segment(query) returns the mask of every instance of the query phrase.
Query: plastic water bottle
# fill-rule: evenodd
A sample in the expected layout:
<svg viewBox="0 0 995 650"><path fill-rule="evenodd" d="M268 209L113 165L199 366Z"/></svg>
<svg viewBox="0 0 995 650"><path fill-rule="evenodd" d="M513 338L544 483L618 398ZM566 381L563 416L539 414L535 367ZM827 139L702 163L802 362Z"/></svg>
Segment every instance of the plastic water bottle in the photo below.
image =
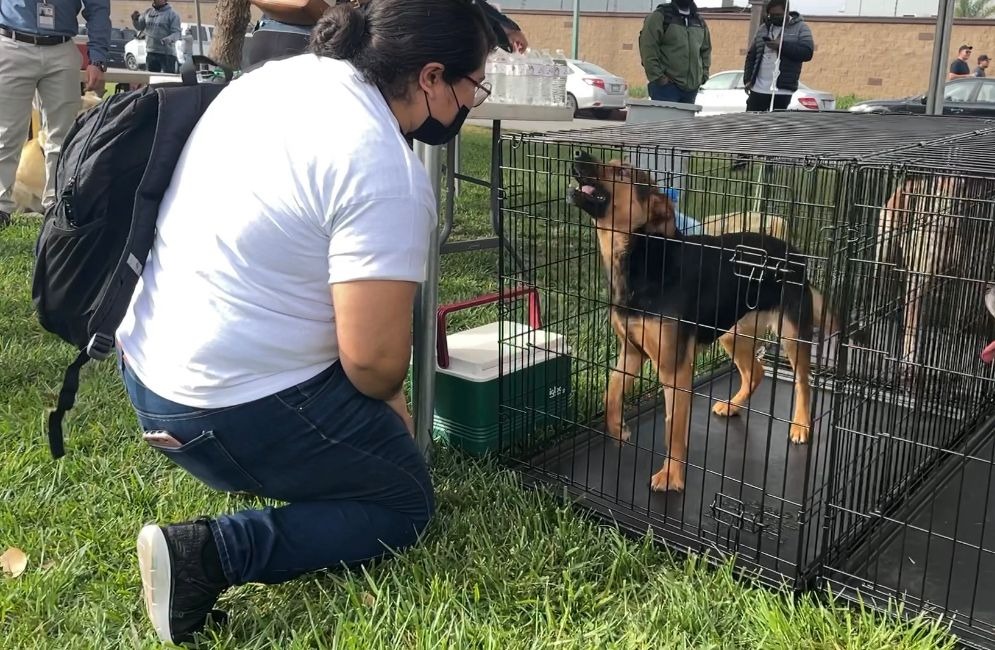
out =
<svg viewBox="0 0 995 650"><path fill-rule="evenodd" d="M518 53L510 55L510 63L511 73L507 80L508 93L509 103L521 105L527 103L529 76L528 64L525 55Z"/></svg>
<svg viewBox="0 0 995 650"><path fill-rule="evenodd" d="M488 101L495 103L503 103L507 102L507 72L508 66L506 53L498 48L497 52L488 57L486 68L486 76L491 84L492 91Z"/></svg>
<svg viewBox="0 0 995 650"><path fill-rule="evenodd" d="M556 50L556 59L563 62L555 64L555 76L553 82L553 104L557 106L565 106L567 102L566 84L567 82L568 68L563 50Z"/></svg>
<svg viewBox="0 0 995 650"><path fill-rule="evenodd" d="M544 105L550 106L555 105L554 90L554 84L556 76L557 67L548 51L542 50L544 84L542 96Z"/></svg>

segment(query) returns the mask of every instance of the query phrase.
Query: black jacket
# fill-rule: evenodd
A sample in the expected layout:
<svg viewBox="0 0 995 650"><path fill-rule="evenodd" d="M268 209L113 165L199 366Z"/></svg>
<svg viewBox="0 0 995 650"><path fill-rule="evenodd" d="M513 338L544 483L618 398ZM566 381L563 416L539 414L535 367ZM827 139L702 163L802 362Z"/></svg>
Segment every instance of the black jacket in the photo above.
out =
<svg viewBox="0 0 995 650"><path fill-rule="evenodd" d="M781 51L780 74L776 82L777 88L790 91L797 90L803 63L812 60L814 52L814 40L811 31L798 12L790 12L785 26ZM744 83L748 86L752 86L758 75L766 46L764 37L774 39L772 27L764 22L755 34L753 44L746 56L744 67ZM756 92L768 93L769 89L756 88Z"/></svg>

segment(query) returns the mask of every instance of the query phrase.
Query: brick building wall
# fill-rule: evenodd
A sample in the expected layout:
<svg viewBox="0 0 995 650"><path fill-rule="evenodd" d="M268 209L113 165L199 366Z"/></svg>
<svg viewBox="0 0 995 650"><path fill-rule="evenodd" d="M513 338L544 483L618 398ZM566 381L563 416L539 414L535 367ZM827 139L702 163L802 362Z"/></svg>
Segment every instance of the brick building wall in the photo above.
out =
<svg viewBox="0 0 995 650"><path fill-rule="evenodd" d="M807 19L816 41L814 60L804 65L802 79L809 86L843 95L851 94L864 98L899 97L926 91L932 53L934 24L931 19L812 17ZM580 57L594 62L626 78L630 85L645 85L645 80L639 59L637 39L643 16L628 14L586 13L581 15ZM713 40L712 72L742 68L749 23L747 15L706 14ZM568 12L518 11L509 13L523 28L531 43L537 48L570 50L572 16ZM960 43L972 43L976 55L987 52L995 57L995 20L961 20L954 24L948 60L952 60ZM115 26L130 26L130 12L148 7L150 2L136 0L112 0L112 21ZM197 20L193 0L172 0L171 4L186 23ZM214 2L204 0L201 4L202 22L214 23Z"/></svg>
<svg viewBox="0 0 995 650"><path fill-rule="evenodd" d="M901 97L927 91L935 22L929 19L812 17L807 19L817 45L814 59L803 67L802 81L811 87L834 92L839 96L849 94L864 98ZM582 14L579 38L580 56L626 78L630 85L645 85L645 79L638 54L638 37L643 17L629 14ZM712 72L742 68L750 21L746 15L706 15L712 37L713 49ZM539 48L570 50L572 18L568 12L536 12L508 12L522 27L531 43ZM995 21L987 20L956 21L953 28L948 61L953 59L960 43L972 43L975 55L987 52L995 58Z"/></svg>

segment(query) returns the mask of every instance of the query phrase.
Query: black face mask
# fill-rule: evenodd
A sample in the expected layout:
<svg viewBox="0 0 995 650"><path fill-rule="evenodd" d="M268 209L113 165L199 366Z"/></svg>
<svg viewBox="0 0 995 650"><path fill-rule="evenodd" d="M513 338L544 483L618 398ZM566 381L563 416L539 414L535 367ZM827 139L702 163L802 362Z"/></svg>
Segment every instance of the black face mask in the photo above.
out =
<svg viewBox="0 0 995 650"><path fill-rule="evenodd" d="M427 94L425 95L429 116L419 127L407 134L410 137L431 146L442 145L447 143L457 135L470 112L469 107L460 105L454 89L451 88L459 109L452 123L446 126L432 116Z"/></svg>
<svg viewBox="0 0 995 650"><path fill-rule="evenodd" d="M778 16L768 16L767 21L768 25L775 26L783 26L784 18L783 14Z"/></svg>

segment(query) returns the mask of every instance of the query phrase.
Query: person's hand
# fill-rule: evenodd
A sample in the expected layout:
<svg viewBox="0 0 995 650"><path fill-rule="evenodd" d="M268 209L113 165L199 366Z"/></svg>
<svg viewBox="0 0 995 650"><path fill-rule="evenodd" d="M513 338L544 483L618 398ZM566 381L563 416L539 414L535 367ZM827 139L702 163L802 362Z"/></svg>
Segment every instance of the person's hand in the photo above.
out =
<svg viewBox="0 0 995 650"><path fill-rule="evenodd" d="M774 50L778 50L778 41L772 40L767 40L766 43L767 48Z"/></svg>
<svg viewBox="0 0 995 650"><path fill-rule="evenodd" d="M140 16L140 13L136 10L132 12L131 17L133 20L137 20Z"/></svg>
<svg viewBox="0 0 995 650"><path fill-rule="evenodd" d="M672 81L666 76L662 76L656 80L655 83L661 86L663 86L668 84Z"/></svg>
<svg viewBox="0 0 995 650"><path fill-rule="evenodd" d="M752 85L745 85L744 89L746 94L749 95L752 91Z"/></svg>
<svg viewBox="0 0 995 650"><path fill-rule="evenodd" d="M85 87L86 91L96 91L101 97L104 93L104 73L97 65L89 65L86 70L87 74L87 79Z"/></svg>
<svg viewBox="0 0 995 650"><path fill-rule="evenodd" d="M413 439L415 436L414 422L408 410L405 396L402 390L386 403L400 416L406 427Z"/></svg>
<svg viewBox="0 0 995 650"><path fill-rule="evenodd" d="M524 52L528 47L528 41L524 33L519 30L512 30L506 29L506 34L511 45L514 51L520 53Z"/></svg>

